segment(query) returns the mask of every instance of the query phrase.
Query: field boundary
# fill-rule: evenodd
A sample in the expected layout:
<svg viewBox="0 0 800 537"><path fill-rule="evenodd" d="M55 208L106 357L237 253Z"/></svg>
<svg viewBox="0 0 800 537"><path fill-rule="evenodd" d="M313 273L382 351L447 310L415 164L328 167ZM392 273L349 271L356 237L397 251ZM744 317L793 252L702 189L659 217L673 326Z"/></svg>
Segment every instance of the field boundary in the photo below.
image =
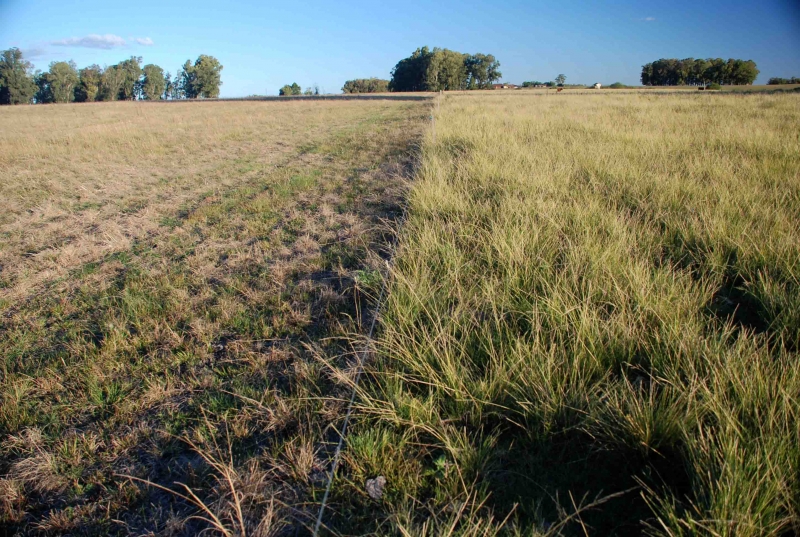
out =
<svg viewBox="0 0 800 537"><path fill-rule="evenodd" d="M385 261L386 274L382 280L380 292L373 312L369 330L359 359L357 372L353 383L353 387L342 428L334 455L325 490L320 506L319 513L313 531L313 536L317 537L321 528L327 503L338 466L341 459L341 454L345 446L345 440L347 436L347 430L366 361L370 353L374 351L374 342L373 337L377 321L387 296L388 282L391 275L391 266L394 260L401 232L407 219L409 206L406 204L397 222L389 250L389 255ZM432 108L430 118L435 138L435 116ZM430 99L435 100L438 108L441 101L441 93ZM409 161L419 163L420 159L412 156ZM409 174L412 179L416 174L416 168Z"/></svg>
<svg viewBox="0 0 800 537"><path fill-rule="evenodd" d="M364 347L360 354L356 376L353 383L353 388L346 413L328 477L325 491L323 496L313 532L314 537L318 535L322 525L322 521L336 471L340 462L348 427L356 397L359 384L367 357L373 349L372 340L378 317L386 295L386 279L384 278L376 306L373 313Z"/></svg>
<svg viewBox="0 0 800 537"><path fill-rule="evenodd" d="M404 101L424 101L433 99L435 95L395 95L397 96L382 94L378 95L352 94L347 94L343 95L295 96L266 96L201 99L154 100L151 101L143 100L135 102L154 104L173 104L191 102L195 103L206 102L226 102L291 101L333 101L340 100L344 101L357 100L372 100L377 101L381 100Z"/></svg>

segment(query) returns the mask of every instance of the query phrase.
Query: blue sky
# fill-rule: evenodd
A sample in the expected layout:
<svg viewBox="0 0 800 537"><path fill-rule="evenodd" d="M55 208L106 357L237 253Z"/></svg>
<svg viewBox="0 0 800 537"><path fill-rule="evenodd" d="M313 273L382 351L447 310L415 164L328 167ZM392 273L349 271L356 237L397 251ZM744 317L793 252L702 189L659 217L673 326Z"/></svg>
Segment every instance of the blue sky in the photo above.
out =
<svg viewBox="0 0 800 537"><path fill-rule="evenodd" d="M680 0L654 2L550 0L399 2L308 0L289 2L217 0L141 0L134 3L69 0L0 0L0 50L17 45L40 70L54 60L74 59L80 68L91 63L112 65L134 54L173 73L187 60L206 53L217 57L224 66L222 96L275 93L282 84L296 82L304 87L317 83L328 92L338 92L346 79L374 76L388 78L393 65L422 45L445 47L463 52L493 53L500 61L505 81L550 80L564 72L568 83L620 82L638 85L641 64L663 57L730 57L755 60L761 71L757 84L773 76L800 76L800 1Z"/></svg>

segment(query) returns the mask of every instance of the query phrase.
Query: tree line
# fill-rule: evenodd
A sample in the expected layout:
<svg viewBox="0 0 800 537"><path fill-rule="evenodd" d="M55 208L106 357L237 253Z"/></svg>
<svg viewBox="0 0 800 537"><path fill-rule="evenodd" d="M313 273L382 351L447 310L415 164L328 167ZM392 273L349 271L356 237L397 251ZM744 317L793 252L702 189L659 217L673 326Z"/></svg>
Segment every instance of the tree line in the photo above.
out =
<svg viewBox="0 0 800 537"><path fill-rule="evenodd" d="M411 56L399 61L392 71L388 89L397 92L484 89L490 89L494 81L498 80L503 76L499 70L500 64L492 54L465 54L447 49L433 48L432 50L427 47L418 48Z"/></svg>
<svg viewBox="0 0 800 537"><path fill-rule="evenodd" d="M783 78L777 77L773 77L768 80L767 84L770 85L793 84L800 84L800 77Z"/></svg>
<svg viewBox="0 0 800 537"><path fill-rule="evenodd" d="M376 78L370 78L366 79L356 79L346 81L341 91L346 94L375 93L384 93L389 91L390 81Z"/></svg>
<svg viewBox="0 0 800 537"><path fill-rule="evenodd" d="M543 81L524 81L521 87L526 88L543 86L546 87L561 87L565 86L566 79L566 75L562 74L558 74L553 81L541 82Z"/></svg>
<svg viewBox="0 0 800 537"><path fill-rule="evenodd" d="M313 87L307 87L304 91L296 82L289 85L288 83L279 89L279 96L289 96L306 95L304 96L320 95L321 91L318 85L315 84Z"/></svg>
<svg viewBox="0 0 800 537"><path fill-rule="evenodd" d="M751 85L755 80L759 73L755 62L751 60L713 58L701 59L689 58L685 59L660 59L642 66L641 79L642 84L648 86L704 85L712 83L723 85Z"/></svg>
<svg viewBox="0 0 800 537"><path fill-rule="evenodd" d="M492 54L466 54L446 49L436 48L430 49L426 46L418 49L408 57L399 61L391 72L391 79L367 78L347 80L341 90L344 94L365 93L402 92L484 89L491 89L493 83L501 78L503 74L499 71L500 63ZM307 89L304 93L298 84L285 85L279 89L279 95L284 96L310 94Z"/></svg>
<svg viewBox="0 0 800 537"><path fill-rule="evenodd" d="M2 52L0 56L0 104L49 103L88 102L97 101L214 98L219 96L222 65L214 56L200 55L194 63L188 60L174 77L159 66L152 64L142 65L142 58L133 56L117 64L103 67L94 64L79 70L73 61L63 61L51 62L47 71L33 71L32 65L24 59L19 49L12 48Z"/></svg>

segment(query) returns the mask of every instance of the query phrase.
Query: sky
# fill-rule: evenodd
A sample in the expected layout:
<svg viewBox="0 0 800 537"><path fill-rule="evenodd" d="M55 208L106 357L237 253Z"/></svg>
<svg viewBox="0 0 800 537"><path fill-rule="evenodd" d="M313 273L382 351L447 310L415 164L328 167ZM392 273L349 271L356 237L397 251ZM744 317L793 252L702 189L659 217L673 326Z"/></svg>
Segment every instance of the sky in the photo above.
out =
<svg viewBox="0 0 800 537"><path fill-rule="evenodd" d="M500 62L504 81L518 83L528 80L548 81L563 73L569 83L638 84L642 65L660 58L712 57L754 59L761 72L756 83L765 83L769 77L800 77L800 0L691 0L651 1L509 0L369 1L297 0L292 2L217 0L139 0L133 3L72 0L0 0L0 49L18 46L37 69L46 70L50 62L73 59L80 68L90 64L112 65L131 56L141 56L144 63L155 63L174 74L188 58L193 61L201 54L213 55L223 63L221 97L274 94L285 84L296 82L304 88L317 84L326 92L338 93L346 79L375 77L388 78L395 64L421 46L440 47L467 53L492 53Z"/></svg>

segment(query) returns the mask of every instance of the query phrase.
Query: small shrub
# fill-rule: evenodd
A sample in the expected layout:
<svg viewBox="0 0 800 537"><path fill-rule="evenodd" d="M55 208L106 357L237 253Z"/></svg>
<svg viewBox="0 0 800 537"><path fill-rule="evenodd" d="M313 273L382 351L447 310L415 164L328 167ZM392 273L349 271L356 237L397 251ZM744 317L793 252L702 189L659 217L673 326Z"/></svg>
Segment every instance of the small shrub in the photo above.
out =
<svg viewBox="0 0 800 537"><path fill-rule="evenodd" d="M722 88L720 84L716 83L711 83L713 84L709 84L706 88L708 90L721 90Z"/></svg>

